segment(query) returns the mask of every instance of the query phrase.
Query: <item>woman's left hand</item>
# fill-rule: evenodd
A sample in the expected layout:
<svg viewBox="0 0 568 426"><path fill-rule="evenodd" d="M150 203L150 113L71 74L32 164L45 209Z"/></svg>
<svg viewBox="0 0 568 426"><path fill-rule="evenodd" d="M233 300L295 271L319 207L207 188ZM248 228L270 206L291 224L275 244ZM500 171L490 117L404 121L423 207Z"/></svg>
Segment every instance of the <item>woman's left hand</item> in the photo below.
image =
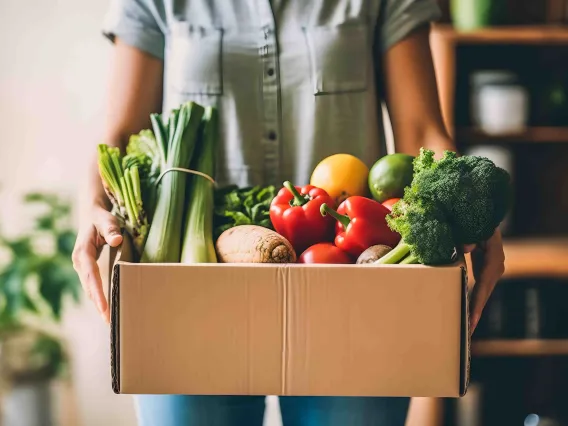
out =
<svg viewBox="0 0 568 426"><path fill-rule="evenodd" d="M486 242L476 245L469 245L464 247L464 252L471 254L472 265L475 281L470 307L471 311L470 318L470 331L473 333L480 319L483 310L487 302L497 283L503 275L505 268L505 256L503 248L502 238L500 230L496 229L495 233Z"/></svg>

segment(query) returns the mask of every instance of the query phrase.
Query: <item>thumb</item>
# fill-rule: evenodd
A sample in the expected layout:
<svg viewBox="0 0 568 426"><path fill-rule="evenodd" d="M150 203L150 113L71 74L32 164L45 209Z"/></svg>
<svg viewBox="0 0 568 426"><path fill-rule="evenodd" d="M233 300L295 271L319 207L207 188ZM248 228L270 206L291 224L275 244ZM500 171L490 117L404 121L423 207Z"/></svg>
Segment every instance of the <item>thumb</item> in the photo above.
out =
<svg viewBox="0 0 568 426"><path fill-rule="evenodd" d="M108 245L112 247L116 247L121 244L123 239L117 219L110 213L104 210L98 213L95 223L95 226L98 232L103 238Z"/></svg>

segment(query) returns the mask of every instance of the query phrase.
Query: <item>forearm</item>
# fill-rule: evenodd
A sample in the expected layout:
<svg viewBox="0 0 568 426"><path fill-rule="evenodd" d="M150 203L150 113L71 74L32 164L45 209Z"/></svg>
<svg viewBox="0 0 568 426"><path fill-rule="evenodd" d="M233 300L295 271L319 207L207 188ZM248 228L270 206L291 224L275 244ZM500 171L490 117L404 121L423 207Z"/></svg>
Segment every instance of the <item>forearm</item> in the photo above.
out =
<svg viewBox="0 0 568 426"><path fill-rule="evenodd" d="M395 138L396 152L404 153L412 155L417 155L421 147L433 150L437 156L441 156L445 150L456 151L456 147L454 142L444 129L437 126L423 126L425 127L409 128L397 136Z"/></svg>
<svg viewBox="0 0 568 426"><path fill-rule="evenodd" d="M128 142L129 136L147 128L151 128L150 113L160 112L162 99L162 76L163 62L125 44L118 40L114 49L108 90L106 110L106 118L101 142L109 145L119 147L123 152ZM97 162L97 146L93 146L89 161L87 181L81 204L88 211L95 207L110 208L110 204L101 182Z"/></svg>
<svg viewBox="0 0 568 426"><path fill-rule="evenodd" d="M392 48L385 54L384 71L386 82L386 98L392 125L396 148L396 152L407 153L415 156L421 147L432 149L440 156L444 150L456 150L455 146L444 125L440 107L433 62L429 42L429 28L425 27L418 30Z"/></svg>

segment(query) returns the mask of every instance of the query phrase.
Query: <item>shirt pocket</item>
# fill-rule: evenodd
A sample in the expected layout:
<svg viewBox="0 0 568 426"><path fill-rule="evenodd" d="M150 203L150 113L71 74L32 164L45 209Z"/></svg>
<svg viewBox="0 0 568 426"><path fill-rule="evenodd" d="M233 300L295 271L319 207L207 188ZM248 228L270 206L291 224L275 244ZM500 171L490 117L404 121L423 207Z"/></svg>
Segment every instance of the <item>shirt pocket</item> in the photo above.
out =
<svg viewBox="0 0 568 426"><path fill-rule="evenodd" d="M185 22L178 21L172 24L168 52L169 56L167 66L167 82L169 89L180 95L223 95L222 62L223 29L197 27Z"/></svg>
<svg viewBox="0 0 568 426"><path fill-rule="evenodd" d="M367 24L344 24L336 26L308 27L304 29L310 57L311 75L314 93L316 95L356 92L362 92L367 90L368 82L368 67L370 51Z"/></svg>

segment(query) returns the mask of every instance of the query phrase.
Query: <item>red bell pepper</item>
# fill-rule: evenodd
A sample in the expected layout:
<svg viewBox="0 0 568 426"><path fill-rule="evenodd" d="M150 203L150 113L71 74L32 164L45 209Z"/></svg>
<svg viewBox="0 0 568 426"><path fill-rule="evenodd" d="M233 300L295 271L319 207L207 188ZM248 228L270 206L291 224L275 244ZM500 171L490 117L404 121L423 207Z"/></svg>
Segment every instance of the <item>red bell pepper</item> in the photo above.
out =
<svg viewBox="0 0 568 426"><path fill-rule="evenodd" d="M392 211L393 206L401 199L399 198L392 198L382 202L382 205L386 207L390 210Z"/></svg>
<svg viewBox="0 0 568 426"><path fill-rule="evenodd" d="M309 185L297 188L287 181L270 204L270 218L275 230L289 241L298 255L312 245L320 242L333 241L334 235L334 220L330 217L323 217L320 212L321 205L325 203L329 205L334 205L334 201L325 190Z"/></svg>
<svg viewBox="0 0 568 426"><path fill-rule="evenodd" d="M322 204L321 209L321 214L331 216L337 220L336 229L335 245L339 248L347 252L356 259L361 253L371 246L381 244L386 245L392 248L396 246L401 239L400 235L389 228L386 221L386 216L391 213L388 208L373 200L360 196L353 196L348 198L340 204L339 208L335 211L326 204Z"/></svg>

